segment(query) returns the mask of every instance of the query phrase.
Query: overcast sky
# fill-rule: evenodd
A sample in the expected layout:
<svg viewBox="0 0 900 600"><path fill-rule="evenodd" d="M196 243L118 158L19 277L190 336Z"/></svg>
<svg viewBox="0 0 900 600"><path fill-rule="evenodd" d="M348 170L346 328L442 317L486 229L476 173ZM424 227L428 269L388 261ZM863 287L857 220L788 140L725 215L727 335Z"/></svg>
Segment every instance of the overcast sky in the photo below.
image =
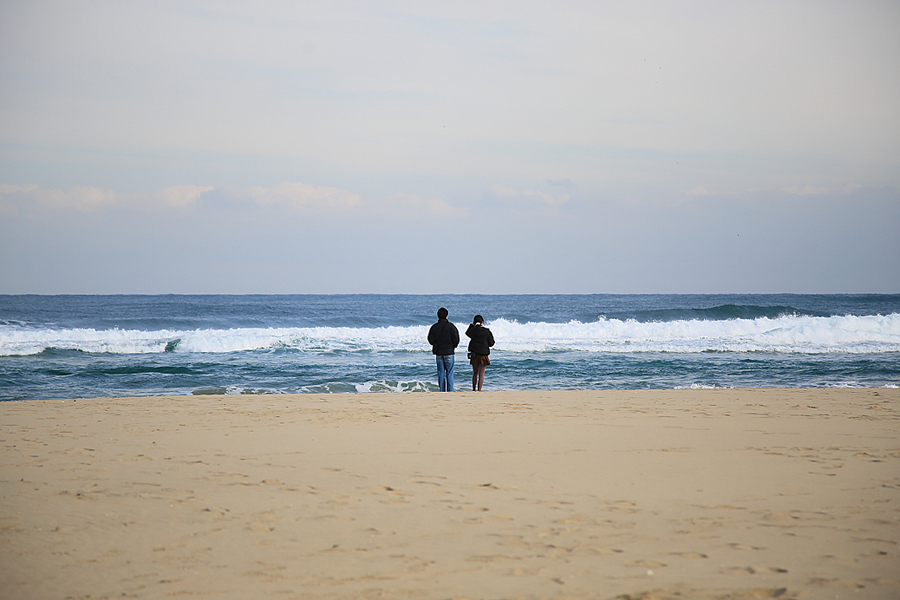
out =
<svg viewBox="0 0 900 600"><path fill-rule="evenodd" d="M613 2L283 2L175 1L131 2L7 0L0 3L0 293L535 293L900 292L900 3L895 1Z"/></svg>

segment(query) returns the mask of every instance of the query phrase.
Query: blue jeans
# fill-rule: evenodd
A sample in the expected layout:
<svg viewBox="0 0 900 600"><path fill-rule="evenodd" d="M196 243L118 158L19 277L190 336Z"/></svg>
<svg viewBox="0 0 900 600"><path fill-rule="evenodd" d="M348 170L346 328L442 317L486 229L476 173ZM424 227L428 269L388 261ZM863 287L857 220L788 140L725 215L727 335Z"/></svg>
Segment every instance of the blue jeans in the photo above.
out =
<svg viewBox="0 0 900 600"><path fill-rule="evenodd" d="M454 392L454 375L453 371L454 363L454 354L449 355L436 355L437 374L439 387L442 392L447 391Z"/></svg>

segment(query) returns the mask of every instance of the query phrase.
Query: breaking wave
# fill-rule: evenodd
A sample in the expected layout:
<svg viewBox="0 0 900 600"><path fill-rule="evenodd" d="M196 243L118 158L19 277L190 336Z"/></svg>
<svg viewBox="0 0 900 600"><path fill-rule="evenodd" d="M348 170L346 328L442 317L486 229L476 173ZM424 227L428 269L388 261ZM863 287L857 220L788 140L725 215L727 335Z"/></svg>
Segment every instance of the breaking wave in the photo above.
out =
<svg viewBox="0 0 900 600"><path fill-rule="evenodd" d="M488 324L495 335L498 350L520 353L565 351L619 353L644 353L759 352L820 354L831 353L873 353L900 352L900 313L886 315L834 316L827 317L791 314L722 320L705 318L659 321L601 318L592 322L571 321L567 323L527 322L499 319ZM0 356L22 356L65 351L117 354L178 353L221 353L255 351L299 351L317 354L352 352L418 352L431 350L425 340L429 326L244 328L146 331L133 329L35 328L8 322L0 326Z"/></svg>

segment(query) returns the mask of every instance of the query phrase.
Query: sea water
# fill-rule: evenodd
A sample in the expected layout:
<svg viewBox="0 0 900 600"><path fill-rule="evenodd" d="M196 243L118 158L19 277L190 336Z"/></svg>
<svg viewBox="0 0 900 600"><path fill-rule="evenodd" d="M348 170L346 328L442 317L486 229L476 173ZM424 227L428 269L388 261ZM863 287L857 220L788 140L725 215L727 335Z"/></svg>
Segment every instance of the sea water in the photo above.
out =
<svg viewBox="0 0 900 600"><path fill-rule="evenodd" d="M484 389L594 389L776 387L895 387L900 385L900 295L441 295L60 296L0 295L0 400L13 400L170 394L394 392L437 391L434 359L425 338L440 306L447 307L463 338L454 367L457 389L467 389L471 370L465 359L465 328L475 314L483 315L496 340Z"/></svg>

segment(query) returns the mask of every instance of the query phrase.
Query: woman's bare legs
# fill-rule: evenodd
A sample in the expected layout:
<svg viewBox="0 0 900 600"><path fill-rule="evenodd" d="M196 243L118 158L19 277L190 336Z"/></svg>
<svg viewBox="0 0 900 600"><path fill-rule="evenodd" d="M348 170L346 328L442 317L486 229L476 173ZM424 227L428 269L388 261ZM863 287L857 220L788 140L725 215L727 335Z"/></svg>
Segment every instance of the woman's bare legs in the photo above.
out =
<svg viewBox="0 0 900 600"><path fill-rule="evenodd" d="M482 388L484 380L486 365L480 364L481 365L473 366L473 372L472 381L473 391L482 391Z"/></svg>

